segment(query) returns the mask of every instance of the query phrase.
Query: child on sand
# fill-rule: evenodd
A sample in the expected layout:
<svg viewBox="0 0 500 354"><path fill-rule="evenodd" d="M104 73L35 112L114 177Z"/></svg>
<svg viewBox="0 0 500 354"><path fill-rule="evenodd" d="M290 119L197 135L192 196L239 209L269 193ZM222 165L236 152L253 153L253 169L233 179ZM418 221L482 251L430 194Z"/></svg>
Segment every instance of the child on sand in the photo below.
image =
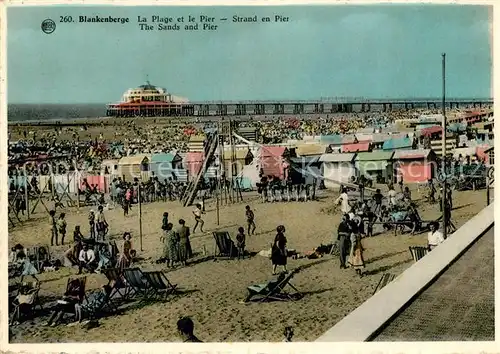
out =
<svg viewBox="0 0 500 354"><path fill-rule="evenodd" d="M255 234L256 225L255 224L254 217L255 219L254 213L251 209L249 205L248 205L245 207L246 211L247 212L245 212L247 220L248 230L247 232L250 237L251 234Z"/></svg>
<svg viewBox="0 0 500 354"><path fill-rule="evenodd" d="M203 228L204 222L202 219L202 215L203 213L201 204L196 204L195 208L193 209L193 213L195 220L195 224L193 228L193 233L195 232L198 225L200 225L200 228L201 232L204 232Z"/></svg>
<svg viewBox="0 0 500 354"><path fill-rule="evenodd" d="M67 224L65 220L65 213L61 213L58 220L57 219L57 224L58 232L61 236L61 244L64 245L64 241L66 234L66 230Z"/></svg>
<svg viewBox="0 0 500 354"><path fill-rule="evenodd" d="M245 238L244 229L243 227L239 227L238 229L238 233L236 236L237 246L236 244L238 251L238 259L243 258L244 258L245 246Z"/></svg>

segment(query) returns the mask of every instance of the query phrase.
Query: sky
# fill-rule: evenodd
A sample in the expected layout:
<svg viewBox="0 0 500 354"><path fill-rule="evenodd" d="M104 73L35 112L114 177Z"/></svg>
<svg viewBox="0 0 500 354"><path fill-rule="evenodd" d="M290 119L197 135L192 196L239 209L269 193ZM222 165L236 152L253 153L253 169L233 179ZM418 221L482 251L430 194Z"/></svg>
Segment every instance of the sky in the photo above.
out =
<svg viewBox="0 0 500 354"><path fill-rule="evenodd" d="M440 97L442 92L441 69L441 53L446 52L446 97L467 98L491 98L492 54L490 39L490 8L486 6L430 5L406 5L239 7L131 7L77 6L15 7L8 8L7 78L9 103L105 103L119 101L125 90L144 84L147 79L154 85L164 87L173 94L195 101L260 100L314 100L339 97L380 98ZM179 18L200 15L229 18L214 31L185 31L181 22L181 31L140 31L137 16L145 16L150 23L152 16ZM78 23L79 16L127 17L131 20L128 24ZM42 33L41 22L46 19L56 20L56 30L50 34ZM231 23L233 15L244 17L257 15L259 23ZM274 22L274 15L289 16L289 22ZM71 16L75 23L59 23L60 16ZM270 23L259 21L264 15L273 17Z"/></svg>

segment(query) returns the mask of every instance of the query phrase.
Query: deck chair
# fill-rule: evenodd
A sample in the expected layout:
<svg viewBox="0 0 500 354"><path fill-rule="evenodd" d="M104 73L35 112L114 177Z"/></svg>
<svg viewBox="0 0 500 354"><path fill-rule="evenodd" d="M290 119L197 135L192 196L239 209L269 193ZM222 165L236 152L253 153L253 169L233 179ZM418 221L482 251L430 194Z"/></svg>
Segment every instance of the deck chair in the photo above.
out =
<svg viewBox="0 0 500 354"><path fill-rule="evenodd" d="M410 245L409 250L414 261L416 262L420 260L422 258L428 253L428 249L427 247L417 246L411 246Z"/></svg>
<svg viewBox="0 0 500 354"><path fill-rule="evenodd" d="M233 259L231 258L237 257L237 249L234 244L234 243L230 237L229 233L226 231L218 231L214 232L213 231L214 241L215 239L214 256L216 258L228 258Z"/></svg>
<svg viewBox="0 0 500 354"><path fill-rule="evenodd" d="M108 280L108 285L112 287L112 290L110 296L111 300L117 293L122 299L126 300L133 291L132 287L128 285L121 271L117 268L111 268L107 269L102 269L101 272L105 275Z"/></svg>
<svg viewBox="0 0 500 354"><path fill-rule="evenodd" d="M290 282L293 276L300 270L296 269L289 273L281 272L278 276L263 284L252 285L247 288L248 292L248 295L244 302L253 301L257 301L262 302L270 300L287 301L300 299L302 295ZM289 294L283 291L288 284L295 292L294 294Z"/></svg>
<svg viewBox="0 0 500 354"><path fill-rule="evenodd" d="M41 272L44 264L50 261L50 251L49 246L35 246L26 249L26 255L29 260L30 260L37 270L39 272Z"/></svg>
<svg viewBox="0 0 500 354"><path fill-rule="evenodd" d="M150 272L144 272L143 274L146 279L150 283L151 287L149 290L149 295L152 297L159 297L165 299L171 294L175 294L177 285L171 283L164 273L160 271L152 271Z"/></svg>
<svg viewBox="0 0 500 354"><path fill-rule="evenodd" d="M30 282L24 282L20 284L16 295L13 303L14 307L13 315L10 323L20 320L21 312L28 313L33 316L35 310L37 306L40 307L40 310L44 310L43 309L41 302L39 298L40 284L41 283L37 280Z"/></svg>
<svg viewBox="0 0 500 354"><path fill-rule="evenodd" d="M384 273L381 277L381 278L374 291L372 295L372 296L379 291L389 283L395 278L395 275L390 273Z"/></svg>
<svg viewBox="0 0 500 354"><path fill-rule="evenodd" d="M86 284L87 278L85 275L84 277L76 278L71 278L71 277L68 279L65 294L67 295L71 295L75 296L75 294L78 298L78 303L83 303L86 297Z"/></svg>
<svg viewBox="0 0 500 354"><path fill-rule="evenodd" d="M123 275L127 283L132 289L134 295L140 295L143 300L147 299L149 295L151 287L152 287L148 279L145 277L143 272L138 268L129 268L123 270Z"/></svg>
<svg viewBox="0 0 500 354"><path fill-rule="evenodd" d="M110 298L111 292L99 299L95 299L89 302L89 299L92 295L86 297L86 301L83 302L77 306L77 312L78 312L77 316L80 321L83 318L82 313L86 313L90 321L91 320L98 319L101 315L106 309L110 309L112 312L117 311L117 307L113 303Z"/></svg>

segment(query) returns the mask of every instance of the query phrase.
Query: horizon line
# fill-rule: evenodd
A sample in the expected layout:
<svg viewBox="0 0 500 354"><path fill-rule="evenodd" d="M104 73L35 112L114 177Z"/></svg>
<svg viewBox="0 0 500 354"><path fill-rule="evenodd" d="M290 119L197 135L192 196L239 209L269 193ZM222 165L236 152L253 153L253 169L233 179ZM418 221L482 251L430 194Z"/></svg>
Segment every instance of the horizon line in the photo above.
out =
<svg viewBox="0 0 500 354"><path fill-rule="evenodd" d="M385 98L351 97L323 97L319 99L270 99L240 100L206 100L188 101L187 104L241 104L264 103L272 104L273 103L283 103L285 104L302 103L364 103L363 102L376 104L379 103L395 101L412 101L416 102L437 101L442 101L442 97L413 97ZM13 105L101 105L116 104L121 102L38 102L8 102L6 106ZM476 101L494 101L494 97L465 97L455 97L445 98L445 101L462 101L471 100L471 102Z"/></svg>

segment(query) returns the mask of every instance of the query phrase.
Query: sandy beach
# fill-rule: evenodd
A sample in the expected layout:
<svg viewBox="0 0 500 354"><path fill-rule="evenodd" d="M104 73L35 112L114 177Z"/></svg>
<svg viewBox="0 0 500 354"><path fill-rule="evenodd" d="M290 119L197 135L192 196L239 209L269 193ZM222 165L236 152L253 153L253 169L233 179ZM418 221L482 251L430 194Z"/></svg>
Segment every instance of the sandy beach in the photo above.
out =
<svg viewBox="0 0 500 354"><path fill-rule="evenodd" d="M388 272L398 275L413 264L408 246L426 244L426 234L413 236L385 233L364 240L366 266L364 278L359 278L352 269L340 270L338 257L328 256L318 259L288 259L288 269L303 268L291 281L306 296L295 302L243 303L248 285L263 283L270 279L272 270L270 259L258 255L242 260L202 260L213 254L215 245L211 232L217 230L228 230L233 238L238 226L245 226L244 206L248 203L255 211L257 228L256 233L247 240L247 248L251 253L269 249L274 238L276 225L285 224L289 248L302 253L331 242L339 222L339 212L330 215L326 210L331 209L336 193L328 191L320 194L320 200L314 202L262 203L255 192L244 193L244 202L221 206L218 226L214 201L206 204L205 233L197 232L190 238L198 263L172 270L154 262L161 254L161 216L166 210L175 224L179 218L185 218L188 227L193 225L192 207L183 207L177 202L163 202L144 204L142 209L143 249L140 251L138 206L134 206L129 217L124 217L121 208L110 210L105 214L110 226L110 235L121 248L123 231L131 231L133 246L144 259L138 266L145 270L164 270L172 283L177 284L182 293L166 302L158 302L138 307L134 304L128 305L121 313L100 319L100 327L88 331L78 326L69 327L64 324L54 328L42 326L47 317L33 319L12 328L13 342L76 342L179 341L176 331L176 320L182 316L190 316L195 323L196 334L204 341L281 341L284 326L294 326L295 341L312 341L371 296L382 274ZM50 243L46 214L39 211L32 219L9 231L9 246L19 243L26 247ZM459 227L475 214L485 205L485 191L454 192L453 220ZM77 269L63 268L59 271L40 274L42 302L57 300L64 291L68 277L77 273ZM88 231L87 215L90 207L65 209L69 231L80 224L85 235ZM430 205L421 200L421 194L416 188L413 192L422 220L435 219L439 212L438 204ZM87 281L87 290L96 289L108 282L103 274L89 274ZM50 248L56 254L62 254L68 245Z"/></svg>

